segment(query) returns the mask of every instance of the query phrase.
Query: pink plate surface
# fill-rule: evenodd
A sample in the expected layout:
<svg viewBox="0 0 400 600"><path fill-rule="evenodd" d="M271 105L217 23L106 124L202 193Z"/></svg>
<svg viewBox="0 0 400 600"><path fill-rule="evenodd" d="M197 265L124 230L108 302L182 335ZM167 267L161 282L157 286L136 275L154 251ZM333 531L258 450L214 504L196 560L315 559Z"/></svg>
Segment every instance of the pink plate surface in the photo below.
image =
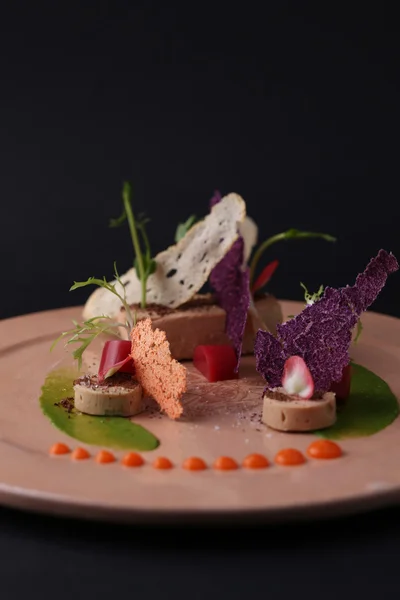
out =
<svg viewBox="0 0 400 600"><path fill-rule="evenodd" d="M255 372L253 357L244 358L239 381L210 384L189 365L189 389L184 399L184 417L177 423L163 416L146 413L134 418L161 439L160 448L143 454L146 464L141 468L127 469L118 462L106 465L97 464L93 458L75 463L69 456L50 457L47 450L55 441L66 442L70 447L85 446L94 456L99 449L81 443L58 431L42 413L38 401L46 374L60 366L73 365L61 344L50 355L49 346L61 331L70 328L72 318L80 319L81 308L68 308L18 317L0 322L0 380L2 384L0 400L0 502L9 506L61 515L129 522L149 522L184 519L255 519L271 521L332 516L364 510L396 502L400 499L400 419L372 437L343 440L340 444L344 452L343 458L329 461L308 460L303 466L279 467L273 464L274 455L282 448L293 447L304 452L315 436L306 434L285 434L270 430L260 422L262 381ZM352 350L353 358L385 379L400 398L400 320L370 312L363 316L364 330L359 343ZM268 469L251 471L241 468L236 471L218 472L211 467L217 456L229 455L241 463L246 455L253 452L263 453L272 464ZM190 456L201 456L210 467L206 471L190 472L181 467L183 460ZM156 456L168 456L175 465L170 471L158 471L150 465ZM283 306L285 316L303 309L300 303L285 301ZM125 452L115 451L116 458L121 459Z"/></svg>

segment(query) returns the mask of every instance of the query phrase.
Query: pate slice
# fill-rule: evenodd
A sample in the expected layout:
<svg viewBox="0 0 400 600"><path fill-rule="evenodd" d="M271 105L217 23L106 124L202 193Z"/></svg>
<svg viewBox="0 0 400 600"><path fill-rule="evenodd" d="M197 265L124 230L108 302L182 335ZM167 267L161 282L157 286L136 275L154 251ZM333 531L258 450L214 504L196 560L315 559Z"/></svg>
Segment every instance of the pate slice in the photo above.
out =
<svg viewBox="0 0 400 600"><path fill-rule="evenodd" d="M156 256L157 270L147 280L147 303L153 303L175 308L189 301L201 288L207 280L212 270L228 252L238 237L238 226L244 221L246 214L246 206L244 201L238 194L232 193L223 198L202 221L193 226L179 242ZM85 320L101 314L113 318L120 312L121 303L117 297L104 288L97 288L86 301L83 313ZM141 297L141 284L134 267L120 277L125 289L127 304L139 304ZM112 281L118 292L123 296L123 289L120 283Z"/></svg>
<svg viewBox="0 0 400 600"><path fill-rule="evenodd" d="M262 421L270 427L276 430L288 432L304 432L327 428L333 425L336 421L336 403L335 394L331 392L327 392L319 399L312 399L306 400L294 395L288 395L283 388L280 387L265 391L263 397L263 406Z"/></svg>
<svg viewBox="0 0 400 600"><path fill-rule="evenodd" d="M107 380L104 384L100 384L97 376L90 376L86 375L74 381L75 405L75 409L80 412L87 414L99 416L103 415L112 416L121 416L126 417L133 416L143 411L144 407L142 401L142 387L130 376L126 374L118 374Z"/></svg>

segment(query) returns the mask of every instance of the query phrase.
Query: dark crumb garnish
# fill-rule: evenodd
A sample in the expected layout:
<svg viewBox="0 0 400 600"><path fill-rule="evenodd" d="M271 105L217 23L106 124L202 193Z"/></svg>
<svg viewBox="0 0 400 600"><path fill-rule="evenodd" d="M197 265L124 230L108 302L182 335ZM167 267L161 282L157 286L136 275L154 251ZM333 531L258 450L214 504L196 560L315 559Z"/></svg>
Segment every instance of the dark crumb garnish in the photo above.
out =
<svg viewBox="0 0 400 600"><path fill-rule="evenodd" d="M297 395L292 394L288 394L279 390L271 390L266 390L265 394L270 399L287 402L305 400ZM314 401L322 400L322 395L317 393L312 396L309 400L316 400Z"/></svg>
<svg viewBox="0 0 400 600"><path fill-rule="evenodd" d="M71 413L74 409L74 398L72 397L65 397L67 398L63 398L60 402L54 403L54 406L65 408L66 412Z"/></svg>
<svg viewBox="0 0 400 600"><path fill-rule="evenodd" d="M74 380L73 385L80 385L88 388L105 390L111 387L116 386L124 386L124 385L128 387L136 385L136 383L133 378L131 374L127 373L122 373L118 372L113 375L100 384L97 375L84 375L79 378Z"/></svg>
<svg viewBox="0 0 400 600"><path fill-rule="evenodd" d="M250 416L249 418L251 422L261 422L261 417L262 413L260 412L253 412Z"/></svg>
<svg viewBox="0 0 400 600"><path fill-rule="evenodd" d="M146 305L145 312L161 317L178 312L199 308L204 308L211 307L217 304L217 300L215 294L198 294L190 300L182 305L177 309L154 303L149 303ZM138 318L141 319L140 312L143 310L138 303L131 306L131 310L138 312ZM126 310L122 308L121 311L123 312Z"/></svg>

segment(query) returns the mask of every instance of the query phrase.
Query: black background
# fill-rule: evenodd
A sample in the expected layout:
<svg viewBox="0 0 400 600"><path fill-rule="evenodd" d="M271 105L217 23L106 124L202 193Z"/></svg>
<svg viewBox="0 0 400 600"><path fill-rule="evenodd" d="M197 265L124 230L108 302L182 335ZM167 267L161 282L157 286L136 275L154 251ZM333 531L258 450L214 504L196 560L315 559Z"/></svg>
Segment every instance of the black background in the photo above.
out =
<svg viewBox="0 0 400 600"><path fill-rule="evenodd" d="M399 206L399 85L397 20L382 9L316 11L303 3L263 3L263 11L255 4L166 3L93 1L81 3L11 3L0 20L1 91L0 118L0 194L2 210L0 246L7 292L1 296L1 317L84 302L89 290L68 292L71 282L93 276L111 275L114 259L122 273L132 265L132 249L127 229L109 230L108 219L120 213L120 188L125 178L134 184L136 211L145 211L152 220L148 228L154 254L171 244L177 223L194 212L204 216L214 188L241 193L259 226L261 239L290 227L327 231L339 237L335 245L317 241L284 243L271 249L265 260L277 257L282 261L269 289L281 298L302 299L301 280L310 288L349 284L381 246L400 255L398 228ZM373 309L398 315L399 276L393 276Z"/></svg>
<svg viewBox="0 0 400 600"><path fill-rule="evenodd" d="M280 297L301 299L300 279L312 290L321 284L346 285L382 246L400 256L399 229L399 35L397 21L382 3L371 8L348 3L342 12L336 4L317 9L304 3L239 3L167 3L162 7L153 2L16 2L1 9L0 22L0 252L2 267L0 317L84 302L87 292L67 292L72 281L110 273L115 259L121 272L131 266L132 254L127 230L108 230L108 219L120 213L120 190L124 178L134 182L136 210L146 212L152 219L149 229L154 254L172 242L176 224L194 212L204 215L214 188L242 193L263 237L291 227L328 231L339 238L335 245L317 241L282 244L269 251L282 262L269 288ZM8 599L33 590L57 594L59 599L79 593L88 597L109 597L129 585L131 596L193 597L304 597L389 597L396 584L400 527L396 509L336 522L292 527L216 532L183 530L165 531L72 524L0 510L0 596ZM399 275L393 275L373 309L399 316Z"/></svg>

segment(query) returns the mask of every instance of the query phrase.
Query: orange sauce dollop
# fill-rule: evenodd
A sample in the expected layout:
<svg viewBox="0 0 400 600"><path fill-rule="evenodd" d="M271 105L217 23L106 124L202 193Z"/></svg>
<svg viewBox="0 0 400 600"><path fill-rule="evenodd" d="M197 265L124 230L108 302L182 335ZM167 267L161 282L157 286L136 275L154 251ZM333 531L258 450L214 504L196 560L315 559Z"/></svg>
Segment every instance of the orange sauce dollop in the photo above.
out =
<svg viewBox="0 0 400 600"><path fill-rule="evenodd" d="M287 449L283 449L276 454L275 459L275 463L282 466L296 466L305 463L305 458L303 454L296 449L288 448Z"/></svg>
<svg viewBox="0 0 400 600"><path fill-rule="evenodd" d="M254 453L249 455L244 459L243 463L243 467L250 469L260 469L267 468L270 464L268 460L265 456L261 454Z"/></svg>
<svg viewBox="0 0 400 600"><path fill-rule="evenodd" d="M329 440L317 440L312 442L308 448L307 451L308 456L315 459L333 459L342 456L342 451L340 447L336 443Z"/></svg>
<svg viewBox="0 0 400 600"><path fill-rule="evenodd" d="M238 469L239 466L237 462L233 458L225 456L220 456L222 457L217 458L214 463L213 465L214 469L221 470L234 470Z"/></svg>
<svg viewBox="0 0 400 600"><path fill-rule="evenodd" d="M129 467L136 467L144 465L144 461L140 454L133 452L129 452L123 457L122 461L121 461L124 466Z"/></svg>
<svg viewBox="0 0 400 600"><path fill-rule="evenodd" d="M90 456L89 452L85 449L80 447L78 447L72 452L71 457L72 459L79 460L88 459Z"/></svg>
<svg viewBox="0 0 400 600"><path fill-rule="evenodd" d="M204 460L198 457L189 457L184 461L182 465L184 469L194 471L204 470L208 467L207 466Z"/></svg>
<svg viewBox="0 0 400 600"><path fill-rule="evenodd" d="M106 450L103 450L99 451L96 457L96 461L100 464L105 464L115 462L115 456L110 452Z"/></svg>
<svg viewBox="0 0 400 600"><path fill-rule="evenodd" d="M159 457L154 460L153 464L153 468L165 470L165 469L169 469L173 468L173 464L172 463L168 458L164 457Z"/></svg>
<svg viewBox="0 0 400 600"><path fill-rule="evenodd" d="M49 450L50 455L61 455L69 453L71 451L69 447L66 444L62 443L54 443Z"/></svg>

